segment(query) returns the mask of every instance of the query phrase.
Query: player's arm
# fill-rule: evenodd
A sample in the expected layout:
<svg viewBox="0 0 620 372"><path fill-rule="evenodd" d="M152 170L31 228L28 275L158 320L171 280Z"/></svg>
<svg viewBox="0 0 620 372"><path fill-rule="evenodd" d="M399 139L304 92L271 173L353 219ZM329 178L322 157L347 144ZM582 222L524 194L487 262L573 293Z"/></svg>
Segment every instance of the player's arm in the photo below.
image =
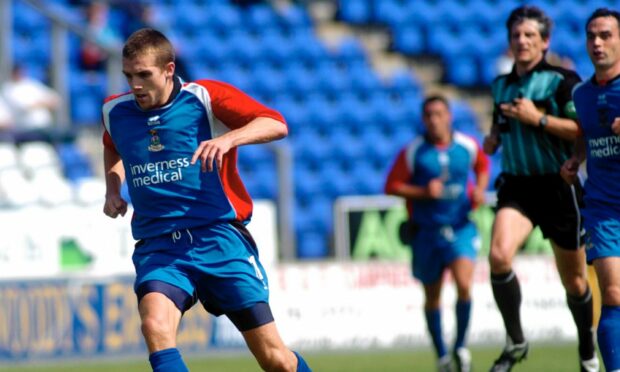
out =
<svg viewBox="0 0 620 372"><path fill-rule="evenodd" d="M106 131L104 135L104 169L106 188L105 201L103 211L109 217L115 218L119 215L124 216L127 210L127 203L121 196L121 186L125 178L125 174L123 164L120 156L114 147L109 136Z"/></svg>
<svg viewBox="0 0 620 372"><path fill-rule="evenodd" d="M578 130L578 126L575 120L567 118L544 114L536 107L531 99L525 98L517 98L511 103L503 103L499 106L504 116L516 119L522 124L540 128L542 130L563 139L571 141L577 137Z"/></svg>
<svg viewBox="0 0 620 372"><path fill-rule="evenodd" d="M240 146L250 144L265 143L284 138L288 133L288 128L281 114L263 105L233 86L224 83L212 81L202 81L201 83L208 89L211 99L211 106L215 117L227 126L231 130L210 140L202 141L194 153L191 163L195 164L200 159L202 171L212 171L214 161L219 169L222 165L224 156L230 149Z"/></svg>
<svg viewBox="0 0 620 372"><path fill-rule="evenodd" d="M476 158L473 167L474 173L476 177L476 183L473 190L472 195L472 199L474 206L484 204L485 200L485 193L488 187L490 179L490 173L489 171L490 163L489 159L481 148L479 148L476 154Z"/></svg>
<svg viewBox="0 0 620 372"><path fill-rule="evenodd" d="M565 71L563 75L564 77L560 82L556 90L554 98L556 103L560 110L560 114L556 116L544 114L537 108L532 100L525 98L518 98L514 100L512 104L506 103L502 109L506 116L513 117L520 121L522 124L537 127L541 130L553 135L569 141L574 141L577 137L580 130L577 121L577 116L572 96L573 89L578 85L581 80L579 76L575 73L570 71Z"/></svg>
<svg viewBox="0 0 620 372"><path fill-rule="evenodd" d="M572 157L565 161L560 170L560 174L565 181L570 184L577 182L578 178L578 173L580 165L585 160L586 156L586 146L584 137L580 134L575 141L574 146L574 151Z"/></svg>
<svg viewBox="0 0 620 372"><path fill-rule="evenodd" d="M414 185L409 182L412 174L407 163L405 149L399 153L399 154L388 175L384 189L385 193L389 195L393 195L402 197L406 199L414 200L437 199L441 197L443 193L443 182L439 179L433 179L426 185Z"/></svg>

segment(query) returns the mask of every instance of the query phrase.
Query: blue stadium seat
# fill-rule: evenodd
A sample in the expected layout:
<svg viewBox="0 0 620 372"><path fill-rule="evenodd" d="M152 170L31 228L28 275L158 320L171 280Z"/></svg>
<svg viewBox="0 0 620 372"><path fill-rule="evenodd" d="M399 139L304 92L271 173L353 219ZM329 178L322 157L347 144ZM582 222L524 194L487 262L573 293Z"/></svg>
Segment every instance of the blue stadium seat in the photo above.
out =
<svg viewBox="0 0 620 372"><path fill-rule="evenodd" d="M84 178L89 178L94 176L94 173L91 167L89 157L78 147L73 143L64 143L56 146L57 153L61 162L64 174L67 179L73 182L76 182Z"/></svg>
<svg viewBox="0 0 620 372"><path fill-rule="evenodd" d="M339 14L341 19L346 22L353 24L364 24L369 23L372 17L372 0L339 0L338 3Z"/></svg>
<svg viewBox="0 0 620 372"><path fill-rule="evenodd" d="M311 17L304 7L300 5L290 4L289 5L279 10L278 12L281 18L281 23L285 29L292 30L301 30L305 29L309 30L313 26L313 22Z"/></svg>
<svg viewBox="0 0 620 372"><path fill-rule="evenodd" d="M423 27L414 23L410 23L397 27L393 27L393 45L395 50L407 55L412 55L423 54L423 53L427 47L425 41L424 33L422 28Z"/></svg>
<svg viewBox="0 0 620 372"><path fill-rule="evenodd" d="M338 61L344 64L348 64L366 60L366 51L364 47L358 38L352 37L346 37L342 38L337 46L336 57Z"/></svg>
<svg viewBox="0 0 620 372"><path fill-rule="evenodd" d="M407 13L406 3L395 0L374 1L375 9L374 20L379 23L383 23L395 28L399 28L406 23L411 21L411 17Z"/></svg>

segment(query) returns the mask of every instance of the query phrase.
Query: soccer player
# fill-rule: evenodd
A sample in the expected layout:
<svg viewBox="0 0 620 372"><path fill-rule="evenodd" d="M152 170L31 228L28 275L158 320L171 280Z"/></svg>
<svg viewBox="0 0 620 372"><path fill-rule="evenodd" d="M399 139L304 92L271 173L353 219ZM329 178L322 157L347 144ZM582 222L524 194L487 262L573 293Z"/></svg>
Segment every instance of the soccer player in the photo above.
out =
<svg viewBox="0 0 620 372"><path fill-rule="evenodd" d="M458 296L456 307L457 326L453 352L458 371L471 371L471 356L465 344L471 309L471 288L475 260L479 241L475 225L467 218L473 204L482 204L489 178L488 169L488 159L474 139L452 129L452 119L447 98L438 95L427 97L422 104L423 120L426 130L425 135L417 137L400 151L388 175L385 187L385 193L403 197L407 203L413 260L412 264L413 276L423 283L425 298L424 309L428 328L437 355L439 371L451 371L452 356L447 352L442 335L440 301L444 270L448 267L456 283ZM476 186L467 181L473 170L476 176Z"/></svg>
<svg viewBox="0 0 620 372"><path fill-rule="evenodd" d="M176 333L183 313L199 301L207 311L217 316L225 314L240 331L261 368L268 371L310 371L301 355L291 351L283 344L269 306L267 276L259 260L257 247L245 226L252 213L252 202L236 170L237 146L276 140L287 135L287 126L279 113L262 105L234 87L221 82L206 80L184 83L175 74L173 46L164 35L154 29L140 29L128 38L122 50L122 68L131 92L108 98L103 107L105 176L107 187L104 213L113 218L126 213L127 204L120 194L121 183L126 179L134 210L131 222L133 237L138 240L133 256L136 272L135 289L143 334L150 354L149 360L154 371L188 371L176 346Z"/></svg>
<svg viewBox="0 0 620 372"><path fill-rule="evenodd" d="M604 9L597 9L586 22L587 50L595 70L594 76L576 87L573 96L582 133L573 157L563 164L562 174L569 183L576 183L579 164L586 158L588 176L585 185L585 207L583 211L586 234L585 238L587 261L593 264L597 275L602 297L602 310L597 332L599 348L607 371L620 371L620 157L620 13L614 10Z"/></svg>
<svg viewBox="0 0 620 372"><path fill-rule="evenodd" d="M502 145L502 173L496 181L497 195L497 211L493 227L489 259L491 271L492 290L507 332L507 342L499 358L495 361L491 371L510 371L513 365L525 358L528 352L528 345L522 329L520 315L521 293L519 282L512 268L512 259L534 227L539 226L545 237L550 239L561 281L567 293L567 302L578 330L580 369L588 371L598 371L598 362L595 353L592 325L592 295L586 277L585 253L582 244L581 218L579 208L582 191L579 184L567 185L558 172L562 165L571 155L578 128L574 106L571 95L572 89L580 80L575 72L548 64L544 58L550 42L551 21L542 10L533 6L521 6L512 11L506 23L510 48L514 57L514 66L510 73L497 77L491 86L495 105L493 125L483 144L485 152L492 154Z"/></svg>

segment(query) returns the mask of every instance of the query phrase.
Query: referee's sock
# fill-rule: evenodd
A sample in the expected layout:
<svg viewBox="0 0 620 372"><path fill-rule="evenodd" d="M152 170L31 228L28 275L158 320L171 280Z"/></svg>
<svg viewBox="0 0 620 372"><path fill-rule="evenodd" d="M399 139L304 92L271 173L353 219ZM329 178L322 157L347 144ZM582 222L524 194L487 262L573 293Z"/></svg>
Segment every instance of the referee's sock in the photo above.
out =
<svg viewBox="0 0 620 372"><path fill-rule="evenodd" d="M620 306L611 306L603 305L597 333L598 337L599 348L607 371L613 371L620 370Z"/></svg>
<svg viewBox="0 0 620 372"><path fill-rule="evenodd" d="M510 273L496 274L491 273L491 281L493 294L499 310L502 316L507 333L514 344L522 344L525 340L522 329L520 317L521 294L520 287L516 274L511 269Z"/></svg>
<svg viewBox="0 0 620 372"><path fill-rule="evenodd" d="M185 364L177 348L170 348L162 350L152 353L149 357L149 361L154 372L188 372L188 369Z"/></svg>
<svg viewBox="0 0 620 372"><path fill-rule="evenodd" d="M582 360L587 360L592 359L595 355L594 335L593 326L593 314L592 293L588 285L586 292L581 296L574 296L567 294L567 302L578 330L579 346L579 354Z"/></svg>
<svg viewBox="0 0 620 372"><path fill-rule="evenodd" d="M426 309L425 314L427 325L438 358L444 357L447 353L442 334L441 317L441 313L440 309Z"/></svg>

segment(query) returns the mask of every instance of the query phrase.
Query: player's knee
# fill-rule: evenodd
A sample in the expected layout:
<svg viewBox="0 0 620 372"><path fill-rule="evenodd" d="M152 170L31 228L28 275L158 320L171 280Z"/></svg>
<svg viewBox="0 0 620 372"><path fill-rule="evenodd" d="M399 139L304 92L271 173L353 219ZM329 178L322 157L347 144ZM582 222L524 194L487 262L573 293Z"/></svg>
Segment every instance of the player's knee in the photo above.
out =
<svg viewBox="0 0 620 372"><path fill-rule="evenodd" d="M296 370L297 363L297 359L295 355L291 352L285 349L283 350L273 349L260 358L258 358L259 364L264 371L271 372L287 372Z"/></svg>
<svg viewBox="0 0 620 372"><path fill-rule="evenodd" d="M155 317L146 317L142 320L141 329L143 334L145 338L150 339L156 339L161 340L165 339L174 338L174 328L167 322L162 319Z"/></svg>
<svg viewBox="0 0 620 372"><path fill-rule="evenodd" d="M510 271L512 262L512 257L507 249L503 249L500 245L496 245L490 250L488 259L492 272L498 273L502 273Z"/></svg>
<svg viewBox="0 0 620 372"><path fill-rule="evenodd" d="M573 275L566 275L562 276L562 283L565 289L568 294L573 296L578 297L582 296L586 291L588 285L586 277L577 273Z"/></svg>
<svg viewBox="0 0 620 372"><path fill-rule="evenodd" d="M610 285L604 288L601 288L601 293L602 301L604 305L613 306L620 306L620 286L616 285Z"/></svg>

